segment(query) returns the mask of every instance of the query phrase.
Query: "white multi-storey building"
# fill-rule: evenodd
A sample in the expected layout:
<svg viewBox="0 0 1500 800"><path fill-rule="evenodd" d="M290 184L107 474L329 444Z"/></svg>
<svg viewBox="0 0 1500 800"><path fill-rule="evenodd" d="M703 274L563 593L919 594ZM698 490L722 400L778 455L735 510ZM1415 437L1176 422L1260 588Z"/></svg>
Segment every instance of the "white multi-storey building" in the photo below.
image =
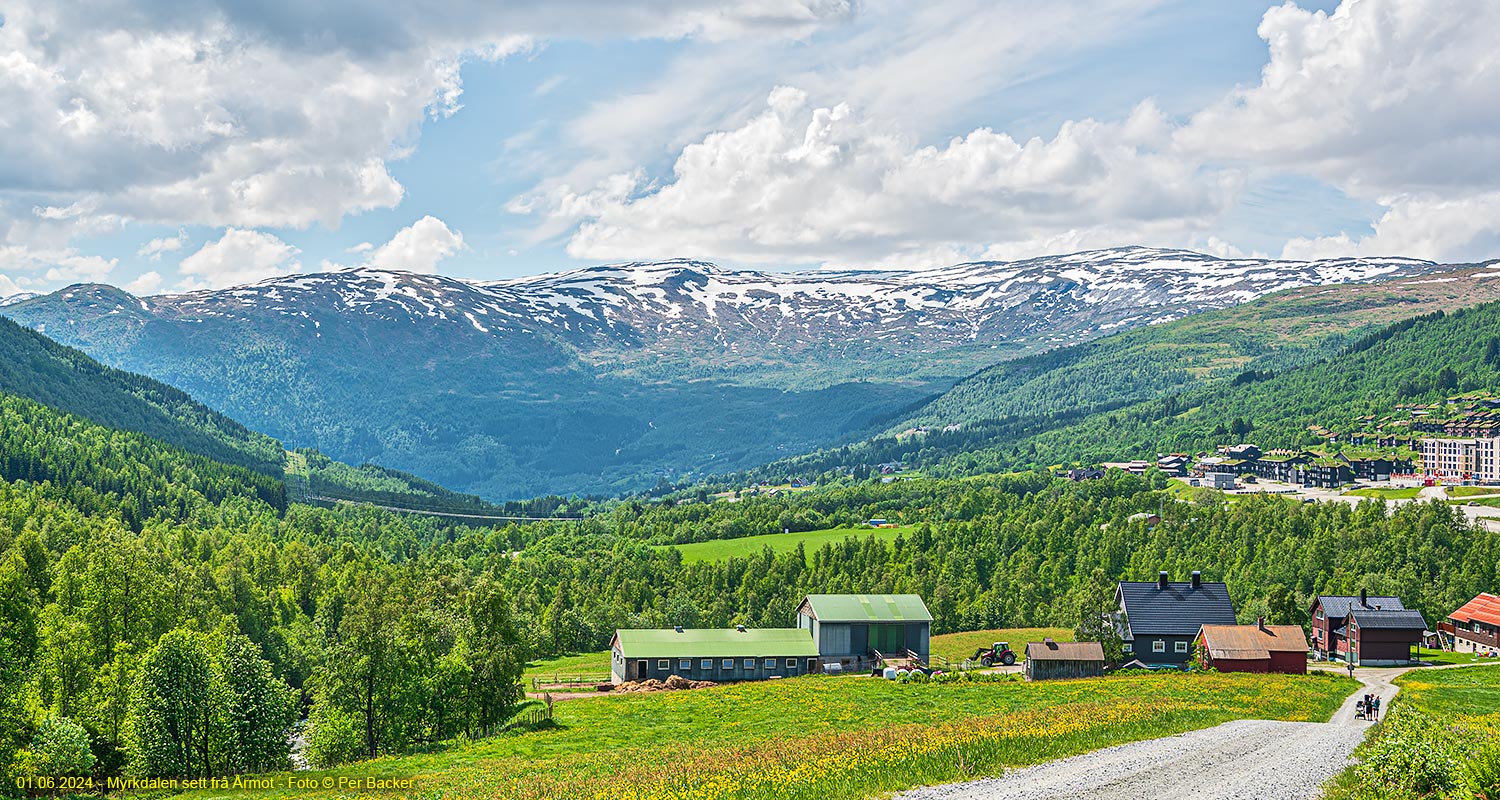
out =
<svg viewBox="0 0 1500 800"><path fill-rule="evenodd" d="M1452 479L1469 479L1488 482L1500 481L1500 438L1430 438L1422 440L1422 470L1424 475Z"/></svg>

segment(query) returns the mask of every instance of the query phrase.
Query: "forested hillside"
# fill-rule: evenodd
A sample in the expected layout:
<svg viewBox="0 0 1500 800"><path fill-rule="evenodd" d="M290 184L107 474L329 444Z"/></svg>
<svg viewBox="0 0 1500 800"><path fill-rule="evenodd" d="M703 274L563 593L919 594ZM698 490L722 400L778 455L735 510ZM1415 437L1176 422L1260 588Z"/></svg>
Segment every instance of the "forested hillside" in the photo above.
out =
<svg viewBox="0 0 1500 800"><path fill-rule="evenodd" d="M9 472L0 486L0 693L0 771L13 774L60 762L92 775L201 775L284 767L290 756L287 731L305 716L308 759L322 765L427 747L460 734L478 736L502 723L520 698L519 677L527 657L602 649L615 627L786 625L802 593L864 591L922 593L935 615L934 632L1022 625L1075 624L1083 610L1107 607L1114 579L1202 569L1207 579L1228 581L1242 617L1300 622L1308 595L1368 590L1401 595L1433 620L1466 598L1500 584L1500 535L1469 526L1446 505L1305 506L1271 498L1190 505L1172 500L1146 479L1123 475L1075 485L1039 472L889 483L845 477L809 492L708 503L706 494L596 504L589 519L476 528L358 508L281 507L273 486L251 470L219 465L135 434L116 433L13 397L7 401L0 451ZM891 542L857 539L819 549L685 565L670 544L854 524L875 515L914 525L915 533ZM1150 530L1129 515L1162 509L1165 521Z"/></svg>
<svg viewBox="0 0 1500 800"><path fill-rule="evenodd" d="M197 402L185 392L146 377L103 366L80 351L59 344L8 319L0 318L0 391L18 395L116 429L138 432L225 463L239 464L279 477L282 467L282 450L280 444Z"/></svg>
<svg viewBox="0 0 1500 800"><path fill-rule="evenodd" d="M1436 401L1463 390L1500 388L1500 372L1488 342L1500 336L1500 312L1495 304L1473 305L1468 292L1417 282L1415 289L1396 282L1379 286L1307 290L1011 362L977 374L918 411L906 425L925 422L932 430L911 437L892 434L771 464L743 476L753 480L809 477L897 461L941 475L1130 459L1172 451L1196 452L1248 436L1266 447L1307 445L1322 442L1305 429L1312 424L1347 430L1358 416L1388 413L1395 404ZM1471 274L1475 297L1487 297L1500 288L1500 277L1486 271ZM1429 313L1388 321L1398 311L1434 307ZM1315 306L1333 305L1320 316ZM1321 294L1340 294L1336 302Z"/></svg>

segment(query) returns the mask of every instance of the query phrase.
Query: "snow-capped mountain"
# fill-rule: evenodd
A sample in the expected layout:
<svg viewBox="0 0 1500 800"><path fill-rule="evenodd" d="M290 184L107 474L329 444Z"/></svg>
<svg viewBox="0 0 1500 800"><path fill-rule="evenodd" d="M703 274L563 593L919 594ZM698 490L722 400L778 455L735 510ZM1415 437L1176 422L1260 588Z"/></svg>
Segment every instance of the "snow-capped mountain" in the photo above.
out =
<svg viewBox="0 0 1500 800"><path fill-rule="evenodd" d="M40 296L36 293L30 292L23 292L0 298L0 307L3 307L16 304Z"/></svg>
<svg viewBox="0 0 1500 800"><path fill-rule="evenodd" d="M4 307L3 314L108 363L168 382L291 446L314 446L345 462L373 461L497 500L558 491L610 491L652 483L659 476L747 467L853 437L1003 358L1240 303L1280 289L1435 272L1445 267L1408 258L1301 262L1216 258L1189 252L1126 248L1012 262L974 263L921 271L767 272L725 269L699 261L617 264L505 281L478 282L433 275L365 269L285 276L242 287L140 298L109 286L80 285Z"/></svg>
<svg viewBox="0 0 1500 800"><path fill-rule="evenodd" d="M1437 270L1438 264L1411 259L1348 259L1306 262L1219 258L1183 251L1125 248L1011 262L980 262L919 271L771 272L731 270L692 260L618 264L496 282L471 282L441 276L367 269L280 277L244 287L131 300L83 286L62 291L57 299L83 316L104 312L190 323L212 319L250 321L271 316L302 319L318 326L355 314L367 321L447 323L494 336L537 333L558 337L585 351L655 350L660 346L689 358L688 345L726 348L748 358L805 351L907 351L1021 340L1060 343L1245 302L1271 292L1300 286L1360 281Z"/></svg>

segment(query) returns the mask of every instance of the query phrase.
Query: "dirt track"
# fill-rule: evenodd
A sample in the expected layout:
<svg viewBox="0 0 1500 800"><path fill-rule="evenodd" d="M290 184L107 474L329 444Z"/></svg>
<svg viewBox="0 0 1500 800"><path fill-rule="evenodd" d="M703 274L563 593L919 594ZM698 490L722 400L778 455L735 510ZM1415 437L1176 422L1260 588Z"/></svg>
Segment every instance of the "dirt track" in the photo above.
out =
<svg viewBox="0 0 1500 800"><path fill-rule="evenodd" d="M1368 685L1349 698L1328 723L1301 723L1243 720L1176 736L1121 745L1055 762L1014 770L1000 778L922 788L899 796L904 800L1046 800L1068 798L1116 798L1127 797L1280 800L1315 798L1321 785L1344 767L1350 754L1363 738L1370 723L1354 719L1354 701L1367 692L1379 693L1385 708L1398 689L1390 681L1404 669L1363 670L1357 677Z"/></svg>

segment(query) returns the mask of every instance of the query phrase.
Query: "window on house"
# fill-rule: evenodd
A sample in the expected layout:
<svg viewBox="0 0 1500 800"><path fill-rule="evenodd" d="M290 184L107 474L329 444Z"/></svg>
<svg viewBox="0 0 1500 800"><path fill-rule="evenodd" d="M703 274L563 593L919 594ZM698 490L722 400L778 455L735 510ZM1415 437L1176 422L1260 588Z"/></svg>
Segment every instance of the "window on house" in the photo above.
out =
<svg viewBox="0 0 1500 800"><path fill-rule="evenodd" d="M795 658L787 658L785 662L786 669L791 670L795 670L796 668L797 662Z"/></svg>
<svg viewBox="0 0 1500 800"><path fill-rule="evenodd" d="M1324 611L1320 608L1317 613L1316 618L1322 620L1325 618Z"/></svg>
<svg viewBox="0 0 1500 800"><path fill-rule="evenodd" d="M1189 649L1187 642L1183 641L1175 642L1175 653L1187 653Z"/></svg>
<svg viewBox="0 0 1500 800"><path fill-rule="evenodd" d="M704 670L712 670L713 666L713 660L705 658L706 659L701 659L700 668Z"/></svg>
<svg viewBox="0 0 1500 800"><path fill-rule="evenodd" d="M657 663L657 669L663 671L670 670L670 659L659 659Z"/></svg>
<svg viewBox="0 0 1500 800"><path fill-rule="evenodd" d="M1122 646L1122 652L1128 654L1133 653L1133 643L1125 642Z"/></svg>
<svg viewBox="0 0 1500 800"><path fill-rule="evenodd" d="M734 667L734 659L730 658L726 658L721 660L721 668L725 670L732 670Z"/></svg>
<svg viewBox="0 0 1500 800"><path fill-rule="evenodd" d="M755 667L755 658L745 658L743 661L743 667L748 670L753 670Z"/></svg>
<svg viewBox="0 0 1500 800"><path fill-rule="evenodd" d="M689 659L681 659L679 662L679 669L682 671L690 671L691 667L691 663Z"/></svg>
<svg viewBox="0 0 1500 800"><path fill-rule="evenodd" d="M1163 653L1166 651L1165 642L1166 641L1157 639L1153 643L1152 648L1154 653Z"/></svg>
<svg viewBox="0 0 1500 800"><path fill-rule="evenodd" d="M773 657L764 659L764 667L767 669L775 669L776 665L776 659Z"/></svg>

